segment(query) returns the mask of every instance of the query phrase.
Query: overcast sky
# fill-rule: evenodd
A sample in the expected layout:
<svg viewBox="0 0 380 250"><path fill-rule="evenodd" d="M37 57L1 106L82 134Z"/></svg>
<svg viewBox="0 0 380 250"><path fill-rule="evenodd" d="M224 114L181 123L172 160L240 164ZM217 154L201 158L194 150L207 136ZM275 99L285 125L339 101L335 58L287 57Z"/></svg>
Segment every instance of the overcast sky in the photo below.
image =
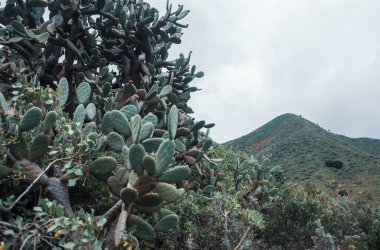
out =
<svg viewBox="0 0 380 250"><path fill-rule="evenodd" d="M176 56L181 52L187 53L193 50L192 63L205 72L205 77L192 83L204 90L194 93L190 103L195 112L195 118L217 123L210 134L218 143L239 137L248 133L283 113L293 113L304 117L335 133L342 134L352 137L365 137L380 138L380 0L238 0L234 1L226 0L177 0L172 2L175 8L181 2L192 12L182 21L191 26L184 30L183 43L172 49L172 55ZM164 12L166 0L159 0L150 3Z"/></svg>

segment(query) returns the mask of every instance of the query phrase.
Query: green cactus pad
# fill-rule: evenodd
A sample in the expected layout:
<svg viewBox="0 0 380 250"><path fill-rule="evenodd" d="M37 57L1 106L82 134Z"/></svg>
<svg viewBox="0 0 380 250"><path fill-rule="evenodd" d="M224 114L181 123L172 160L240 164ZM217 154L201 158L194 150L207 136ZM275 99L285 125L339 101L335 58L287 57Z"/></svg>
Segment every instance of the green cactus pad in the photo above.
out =
<svg viewBox="0 0 380 250"><path fill-rule="evenodd" d="M163 87L160 92L159 95L161 98L164 97L165 97L171 93L172 91L172 87L169 85L167 85Z"/></svg>
<svg viewBox="0 0 380 250"><path fill-rule="evenodd" d="M102 122L102 130L103 134L107 135L108 134L113 131L113 126L111 118L111 112L106 112L103 117Z"/></svg>
<svg viewBox="0 0 380 250"><path fill-rule="evenodd" d="M156 171L156 175L159 176L165 171L168 169L170 164L171 164L173 155L175 151L175 145L174 141L166 139L161 144L157 152L156 158L157 166Z"/></svg>
<svg viewBox="0 0 380 250"><path fill-rule="evenodd" d="M103 97L107 97L111 91L112 88L110 83L108 82L107 82L103 85L102 90L102 95Z"/></svg>
<svg viewBox="0 0 380 250"><path fill-rule="evenodd" d="M30 148L29 155L29 160L32 161L38 160L40 158L49 151L49 147L50 139L48 135L44 134L38 134L33 140Z"/></svg>
<svg viewBox="0 0 380 250"><path fill-rule="evenodd" d="M205 143L203 144L202 151L205 152L209 150L211 148L212 144L213 144L211 139L206 139Z"/></svg>
<svg viewBox="0 0 380 250"><path fill-rule="evenodd" d="M136 189L129 187L125 187L127 188L123 188L120 192L120 198L124 203L124 204L128 206L130 204L136 200L138 196L138 191Z"/></svg>
<svg viewBox="0 0 380 250"><path fill-rule="evenodd" d="M86 110L86 117L90 120L94 119L96 115L96 108L94 104L93 103L89 103L86 107L85 112Z"/></svg>
<svg viewBox="0 0 380 250"><path fill-rule="evenodd" d="M214 187L213 185L206 185L208 186L204 187L202 191L204 192L202 193L209 194L213 191Z"/></svg>
<svg viewBox="0 0 380 250"><path fill-rule="evenodd" d="M79 84L76 90L77 100L78 98L79 103L84 104L88 102L91 95L91 87L88 82L83 82Z"/></svg>
<svg viewBox="0 0 380 250"><path fill-rule="evenodd" d="M142 162L145 155L146 154L145 151L144 147L140 144L134 144L130 147L129 152L129 159L133 169L139 176L143 174L144 169L143 168Z"/></svg>
<svg viewBox="0 0 380 250"><path fill-rule="evenodd" d="M179 197L179 195L178 191L176 187L170 184L163 182L158 182L155 187L155 191L159 194L162 199L169 202L173 202L176 201Z"/></svg>
<svg viewBox="0 0 380 250"><path fill-rule="evenodd" d="M96 176L106 175L110 173L115 169L117 165L117 161L112 157L108 156L103 156L105 157L100 157L94 161L90 163L90 167L89 169L92 174Z"/></svg>
<svg viewBox="0 0 380 250"><path fill-rule="evenodd" d="M155 128L156 127L157 127L158 122L158 118L152 113L148 113L142 120L142 125L147 124L145 123L151 122Z"/></svg>
<svg viewBox="0 0 380 250"><path fill-rule="evenodd" d="M128 184L129 180L129 173L128 169L123 167L124 168L120 168L116 171L115 176L120 182L123 186L126 186Z"/></svg>
<svg viewBox="0 0 380 250"><path fill-rule="evenodd" d="M114 150L118 152L121 152L123 147L125 144L124 140L123 139L119 134L115 132L112 132L107 135L107 142L110 147Z"/></svg>
<svg viewBox="0 0 380 250"><path fill-rule="evenodd" d="M205 124L205 121L201 120L203 121L200 121L195 124L194 125L191 129L191 132L194 132L199 130L202 129Z"/></svg>
<svg viewBox="0 0 380 250"><path fill-rule="evenodd" d="M60 79L58 86L58 88L60 99L59 98L60 107L63 107L66 103L68 99L69 93L69 87L67 79L63 77L63 78Z"/></svg>
<svg viewBox="0 0 380 250"><path fill-rule="evenodd" d="M204 128L208 128L206 129L211 128L215 126L215 123L208 123L210 124L206 124L205 123Z"/></svg>
<svg viewBox="0 0 380 250"><path fill-rule="evenodd" d="M179 223L179 219L177 215L175 214L170 214L166 216L159 220L155 226L155 231L158 232L164 232L171 231L169 230L176 228Z"/></svg>
<svg viewBox="0 0 380 250"><path fill-rule="evenodd" d="M20 123L19 128L20 131L27 131L37 126L40 122L42 118L43 114L41 109L37 107L33 107L26 111L26 112Z"/></svg>
<svg viewBox="0 0 380 250"><path fill-rule="evenodd" d="M115 196L119 196L122 188L123 188L123 186L121 182L114 176L110 176L107 180L107 186L113 195L114 194Z"/></svg>
<svg viewBox="0 0 380 250"><path fill-rule="evenodd" d="M146 151L146 152L151 153L157 152L157 151L164 140L165 139L159 138L151 138L153 139L148 139L143 141L142 144L144 147Z"/></svg>
<svg viewBox="0 0 380 250"><path fill-rule="evenodd" d="M152 156L148 155L145 155L142 161L143 168L144 168L149 175L154 175L156 170L156 164L155 160Z"/></svg>
<svg viewBox="0 0 380 250"><path fill-rule="evenodd" d="M54 111L50 111L46 116L44 122L43 129L45 134L49 134L49 133L52 129L52 128L56 127L57 119L58 114Z"/></svg>
<svg viewBox="0 0 380 250"><path fill-rule="evenodd" d="M159 194L155 193L148 193L141 196L135 201L136 203L137 204L144 207L154 207L159 205L162 203L162 199L161 199Z"/></svg>
<svg viewBox="0 0 380 250"><path fill-rule="evenodd" d="M124 106L120 111L128 118L126 119L131 119L133 116L137 114L137 108L133 105L126 105L128 106Z"/></svg>
<svg viewBox="0 0 380 250"><path fill-rule="evenodd" d="M188 178L190 174L190 170L188 166L177 166L173 168L166 171L159 177L159 181L164 182L172 183L176 183L180 181L184 180Z"/></svg>
<svg viewBox="0 0 380 250"><path fill-rule="evenodd" d="M134 234L140 239L150 241L154 239L155 237L154 229L149 223L135 215L132 214L128 216L127 223L127 227L129 228L136 227L136 230Z"/></svg>
<svg viewBox="0 0 380 250"><path fill-rule="evenodd" d="M141 127L141 118L138 114L131 118L131 124L132 134L133 142L137 144L139 142Z"/></svg>
<svg viewBox="0 0 380 250"><path fill-rule="evenodd" d="M175 150L181 153L185 153L186 152L186 148L185 144L184 144L180 141L179 140L175 140Z"/></svg>
<svg viewBox="0 0 380 250"><path fill-rule="evenodd" d="M175 213L167 209L162 208L159 210L159 214L160 218L162 218L166 216L171 214L175 214Z"/></svg>
<svg viewBox="0 0 380 250"><path fill-rule="evenodd" d="M132 168L129 158L129 148L125 145L124 147L123 145L122 152L122 156L124 161L124 165L128 168L127 169L131 170Z"/></svg>
<svg viewBox="0 0 380 250"><path fill-rule="evenodd" d="M85 117L86 113L85 108L83 104L79 104L81 105L78 105L73 115L73 122L79 126L77 127L82 127L85 120Z"/></svg>
<svg viewBox="0 0 380 250"><path fill-rule="evenodd" d="M152 135L154 131L154 127L152 123L150 122L146 123L141 127L141 128L139 141L145 140L146 139L152 136Z"/></svg>
<svg viewBox="0 0 380 250"><path fill-rule="evenodd" d="M97 127L95 122L91 122L89 123L83 128L82 133L82 138L86 138L90 133L95 132L96 132L96 127Z"/></svg>
<svg viewBox="0 0 380 250"><path fill-rule="evenodd" d="M125 136L129 136L131 133L131 129L128 121L125 115L121 112L117 110L113 110L110 114L112 122L113 127L115 131Z"/></svg>
<svg viewBox="0 0 380 250"><path fill-rule="evenodd" d="M8 110L7 106L6 101L2 93L0 91L0 115L4 116L4 117L8 115Z"/></svg>
<svg viewBox="0 0 380 250"><path fill-rule="evenodd" d="M178 122L178 110L176 106L174 105L173 105L170 110L168 117L167 125L168 125L169 138L172 140L174 140L176 134Z"/></svg>

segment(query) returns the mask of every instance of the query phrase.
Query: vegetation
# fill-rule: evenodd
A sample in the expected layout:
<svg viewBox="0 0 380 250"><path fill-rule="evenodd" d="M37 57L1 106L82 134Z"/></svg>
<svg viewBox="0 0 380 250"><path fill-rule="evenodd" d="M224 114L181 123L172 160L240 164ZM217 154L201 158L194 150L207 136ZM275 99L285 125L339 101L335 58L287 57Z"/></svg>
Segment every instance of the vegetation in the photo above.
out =
<svg viewBox="0 0 380 250"><path fill-rule="evenodd" d="M365 138L354 139L339 135L334 134L307 120L299 116L292 114L284 114L276 118L252 132L246 135L226 143L226 146L245 151L252 154L268 156L273 163L280 166L287 172L290 179L294 181L309 181L319 186L326 191L335 194L348 194L353 200L369 203L373 205L379 205L380 189L379 182L376 181L380 174L380 161L379 157L380 153L380 140Z"/></svg>
<svg viewBox="0 0 380 250"><path fill-rule="evenodd" d="M373 249L378 246L380 209L353 202L346 197L336 198L307 183L301 184L288 181L295 174L270 161L269 155L250 155L244 152L230 150L213 142L207 135L214 124L194 120L190 115L194 112L188 104L191 93L199 90L189 85L194 79L203 77L203 72L190 65L191 54L168 61L170 46L181 43L182 30L188 26L180 23L189 12L180 5L175 10L168 2L165 14L160 17L157 10L144 1L102 0L63 1L29 0L9 0L0 11L0 42L2 49L0 74L0 249L271 249L291 248L334 249L338 247L345 249ZM44 20L44 11L49 11L49 20Z"/></svg>

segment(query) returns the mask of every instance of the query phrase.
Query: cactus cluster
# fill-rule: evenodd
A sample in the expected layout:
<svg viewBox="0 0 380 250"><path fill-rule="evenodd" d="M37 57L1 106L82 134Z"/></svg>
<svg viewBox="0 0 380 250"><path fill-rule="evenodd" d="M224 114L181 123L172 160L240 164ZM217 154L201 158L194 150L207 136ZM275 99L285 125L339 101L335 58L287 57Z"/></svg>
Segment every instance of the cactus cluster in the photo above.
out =
<svg viewBox="0 0 380 250"><path fill-rule="evenodd" d="M269 158L263 156L261 160L259 160L251 156L250 159L246 159L242 161L238 156L235 164L229 164L228 168L233 174L233 180L235 185L235 189L239 190L244 181L248 183L249 188L243 197L252 199L256 201L256 208L260 207L260 204L264 204L270 201L271 197L275 196L278 191L276 187L269 184L275 180L279 182L283 183L285 176L283 170L278 166L271 166Z"/></svg>
<svg viewBox="0 0 380 250"><path fill-rule="evenodd" d="M69 158L72 164L56 163L54 173L43 174L38 184L45 186L51 196L64 206L66 215L73 213L69 199L68 186L75 185L76 181L89 173L106 185L115 204L104 216L108 225L107 244L109 248L120 247L128 232L142 240L153 240L158 233L175 229L179 222L178 215L162 208L166 203L175 202L188 191L211 194L220 177L217 170L221 160L207 158L207 152L212 146L212 141L207 135L214 124L203 121L195 122L189 114L194 112L188 104L191 93L200 90L189 85L193 79L203 77L204 73L190 65L191 52L187 56L180 54L176 60L168 61L170 47L181 42L182 30L188 26L180 23L189 12L180 4L176 10L167 2L166 12L161 18L157 10L144 1L107 0L85 1L35 0L22 4L18 1L8 1L0 11L0 21L4 26L0 28L3 59L0 66L0 77L8 87L1 88L7 91L22 83L31 89L42 89L49 99L44 106L18 110L9 118L8 105L0 92L0 116L5 119L6 129L16 139L9 142L9 156L14 162L25 166L19 170L20 176L26 176L25 180L32 180L41 174L43 168L57 156ZM142 219L141 213L159 212L159 219L152 225ZM11 168L0 168L0 178L13 173ZM43 14L46 9L50 11L48 20L44 20ZM65 60L59 60L63 52ZM206 129L206 136L200 132Z"/></svg>

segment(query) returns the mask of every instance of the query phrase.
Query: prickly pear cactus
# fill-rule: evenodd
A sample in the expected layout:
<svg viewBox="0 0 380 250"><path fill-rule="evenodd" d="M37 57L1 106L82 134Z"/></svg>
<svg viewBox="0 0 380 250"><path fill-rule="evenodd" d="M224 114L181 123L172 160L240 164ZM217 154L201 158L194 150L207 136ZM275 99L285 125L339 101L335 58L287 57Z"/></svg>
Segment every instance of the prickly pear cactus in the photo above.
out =
<svg viewBox="0 0 380 250"><path fill-rule="evenodd" d="M46 186L46 191L64 207L66 216L73 213L69 198L68 187L77 186L77 181L84 181L89 173L109 188L111 198L116 200L114 205L104 216L108 230L106 247L110 249L121 246L129 231L140 240L152 241L161 232L175 229L179 222L178 215L160 209L167 203L177 201L189 190L202 192L207 195L211 195L219 179L218 170L219 160L207 158L207 153L212 147L212 141L208 136L209 129L215 125L201 121L194 121L189 115L194 112L188 104L191 94L199 89L190 85L193 80L204 76L204 72L196 71L196 66L190 64L191 52L187 56L180 54L175 60L168 60L170 47L180 43L183 30L188 26L181 23L189 12L180 4L176 10L168 1L165 13L160 16L158 10L145 1L67 1L53 0L49 1L28 1L23 5L9 0L0 14L1 32L4 58L0 63L0 77L8 86L26 92L11 100L18 103L23 99L29 106L9 114L4 96L0 93L0 106L5 132L0 137L10 148L8 155L15 165L22 164L25 168L13 168L28 181L41 175L38 185ZM149 213L160 211L160 218L152 225L142 219L141 213ZM41 174L44 168L54 161L54 170ZM49 10L49 20L44 20L43 10ZM2 175L13 173L7 166ZM10 162L0 158L1 163ZM206 129L206 137L201 131ZM31 9L34 15L28 15Z"/></svg>

